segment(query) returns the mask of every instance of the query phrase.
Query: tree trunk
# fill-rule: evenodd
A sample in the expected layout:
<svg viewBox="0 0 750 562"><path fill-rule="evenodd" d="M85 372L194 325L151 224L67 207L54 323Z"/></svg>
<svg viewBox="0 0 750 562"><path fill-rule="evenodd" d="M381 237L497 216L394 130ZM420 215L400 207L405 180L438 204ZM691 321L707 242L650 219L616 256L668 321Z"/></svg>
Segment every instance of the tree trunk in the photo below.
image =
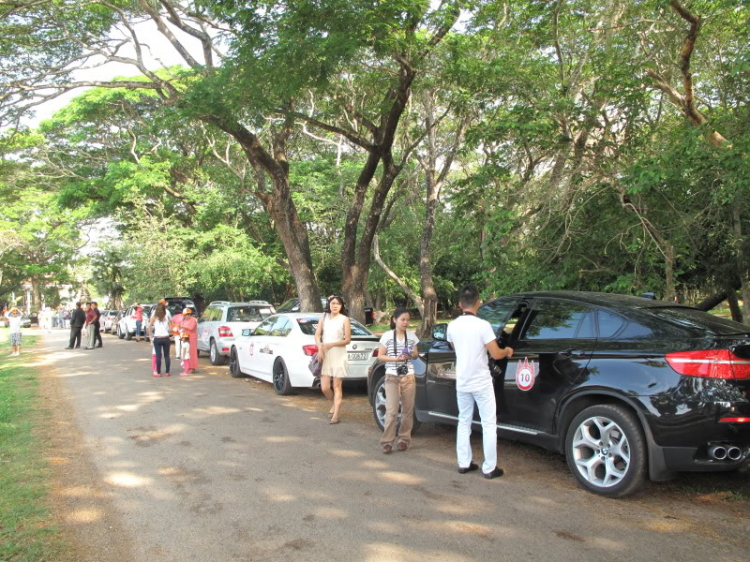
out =
<svg viewBox="0 0 750 562"><path fill-rule="evenodd" d="M750 283L748 281L747 277L743 277L741 284L741 293L743 301L743 318L742 322L746 324L750 325Z"/></svg>
<svg viewBox="0 0 750 562"><path fill-rule="evenodd" d="M288 201L278 201L269 198L266 208L274 223L274 227L284 247L300 301L300 311L305 312L322 311L319 292L315 278L309 248L306 228L302 225L290 196ZM279 181L287 181L283 179Z"/></svg>
<svg viewBox="0 0 750 562"><path fill-rule="evenodd" d="M675 251L674 246L670 243L665 241L664 244L666 246L665 251L665 300L669 302L674 301L676 291L674 274L675 260Z"/></svg>
<svg viewBox="0 0 750 562"><path fill-rule="evenodd" d="M38 312L41 308L41 285L39 279L31 278L31 311Z"/></svg>
<svg viewBox="0 0 750 562"><path fill-rule="evenodd" d="M742 322L742 314L739 305L736 292L733 288L727 291L727 299L729 306L731 314L733 320L737 322Z"/></svg>
<svg viewBox="0 0 750 562"><path fill-rule="evenodd" d="M275 229L284 248L300 302L300 311L311 312L322 310L319 292L314 274L306 226L301 222L292 197L288 177L289 166L286 158L285 147L286 138L291 131L291 124L287 121L283 127L273 138L273 155L262 146L256 136L239 123L218 118L214 116L207 116L204 120L217 126L237 140L255 171L258 184L256 194L271 218ZM265 189L266 174L271 179L272 190Z"/></svg>
<svg viewBox="0 0 750 562"><path fill-rule="evenodd" d="M743 303L742 311L744 312L743 317L739 321L750 325L750 285L748 282L748 263L747 258L742 250L744 246L743 241L743 236L739 206L736 201L733 213L733 228L739 250L737 258L737 273L741 282L740 286Z"/></svg>

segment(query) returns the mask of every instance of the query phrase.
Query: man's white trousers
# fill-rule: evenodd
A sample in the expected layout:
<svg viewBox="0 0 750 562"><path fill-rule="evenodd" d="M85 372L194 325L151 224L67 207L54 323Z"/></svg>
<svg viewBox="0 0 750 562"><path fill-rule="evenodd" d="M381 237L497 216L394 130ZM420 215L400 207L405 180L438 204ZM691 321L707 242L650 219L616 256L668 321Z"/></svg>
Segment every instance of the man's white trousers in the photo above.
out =
<svg viewBox="0 0 750 562"><path fill-rule="evenodd" d="M457 432L457 455L459 467L464 468L468 467L472 460L472 453L470 441L471 429L475 402L479 411L483 432L484 463L482 465L482 471L487 474L497 467L497 415L494 388L491 384L478 391L472 392L457 391L457 400L459 412L459 420Z"/></svg>

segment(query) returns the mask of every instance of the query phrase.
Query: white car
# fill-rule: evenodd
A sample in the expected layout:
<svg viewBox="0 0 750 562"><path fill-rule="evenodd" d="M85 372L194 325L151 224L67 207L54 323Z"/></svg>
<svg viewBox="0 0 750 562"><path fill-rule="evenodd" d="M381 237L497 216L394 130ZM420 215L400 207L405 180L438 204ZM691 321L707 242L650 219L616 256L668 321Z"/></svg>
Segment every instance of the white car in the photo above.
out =
<svg viewBox="0 0 750 562"><path fill-rule="evenodd" d="M135 307L131 305L122 316L116 327L117 336L121 339L131 340L135 336L136 332ZM143 318L141 332L141 337L147 337L147 329L151 311L155 305L151 304L142 304L143 312L142 314Z"/></svg>
<svg viewBox="0 0 750 562"><path fill-rule="evenodd" d="M118 310L103 310L100 320L102 330L106 333L112 332L115 324L115 320L119 312Z"/></svg>
<svg viewBox="0 0 750 562"><path fill-rule="evenodd" d="M269 317L253 330L247 329L233 342L230 352L230 372L233 377L239 377L246 374L272 383L277 394L284 395L290 394L293 388L311 388L319 385L319 380L313 377L307 366L317 350L314 334L323 313L283 313ZM372 333L355 320L351 320L351 341L347 348L349 363L349 376L347 380L367 380L368 369L377 356L380 338Z"/></svg>
<svg viewBox="0 0 750 562"><path fill-rule="evenodd" d="M212 365L218 365L225 364L236 336L240 335L243 330L256 328L262 321L276 312L269 302L256 300L246 302L213 301L205 310L199 319L198 328L197 351L208 353Z"/></svg>

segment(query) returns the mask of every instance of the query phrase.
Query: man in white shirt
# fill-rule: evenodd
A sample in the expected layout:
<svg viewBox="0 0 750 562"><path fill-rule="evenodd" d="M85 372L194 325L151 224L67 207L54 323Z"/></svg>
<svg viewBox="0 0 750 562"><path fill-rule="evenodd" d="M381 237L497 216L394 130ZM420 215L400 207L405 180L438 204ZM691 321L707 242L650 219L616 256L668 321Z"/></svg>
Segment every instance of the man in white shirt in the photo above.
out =
<svg viewBox="0 0 750 562"><path fill-rule="evenodd" d="M497 418L496 403L493 382L489 368L487 353L497 360L512 357L513 349L509 347L500 349L490 323L475 316L482 303L477 287L472 284L466 284L459 292L459 305L464 314L450 323L447 330L447 339L456 352L456 386L459 415L457 434L457 446L458 472L462 474L479 469L478 465L473 462L470 442L471 428L475 402L478 408L483 430L484 461L482 469L485 478L492 479L502 476L504 471L497 466Z"/></svg>

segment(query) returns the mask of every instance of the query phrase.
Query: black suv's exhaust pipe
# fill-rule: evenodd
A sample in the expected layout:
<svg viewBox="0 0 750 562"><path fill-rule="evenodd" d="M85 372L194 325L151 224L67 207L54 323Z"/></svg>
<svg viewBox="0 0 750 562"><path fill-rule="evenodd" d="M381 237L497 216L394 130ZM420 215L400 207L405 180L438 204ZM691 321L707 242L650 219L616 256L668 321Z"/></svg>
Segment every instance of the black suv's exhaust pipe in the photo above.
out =
<svg viewBox="0 0 750 562"><path fill-rule="evenodd" d="M742 450L738 447L732 446L727 448L727 458L732 461L738 461L742 456Z"/></svg>
<svg viewBox="0 0 750 562"><path fill-rule="evenodd" d="M709 457L715 460L725 460L728 455L728 451L726 447L722 445L714 445L709 447L708 451ZM738 451L740 449L735 447Z"/></svg>

